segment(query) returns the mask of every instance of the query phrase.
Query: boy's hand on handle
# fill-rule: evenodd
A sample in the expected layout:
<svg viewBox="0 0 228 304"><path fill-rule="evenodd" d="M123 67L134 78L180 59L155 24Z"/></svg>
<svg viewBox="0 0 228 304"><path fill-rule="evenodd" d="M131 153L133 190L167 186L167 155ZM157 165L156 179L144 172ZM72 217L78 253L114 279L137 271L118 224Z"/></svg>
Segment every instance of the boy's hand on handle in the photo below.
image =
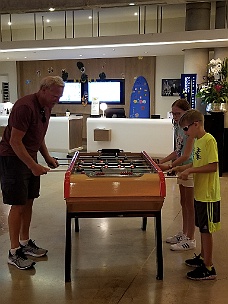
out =
<svg viewBox="0 0 228 304"><path fill-rule="evenodd" d="M179 177L184 180L187 180L189 175L190 174L189 169L188 169L184 170L184 171L180 173Z"/></svg>

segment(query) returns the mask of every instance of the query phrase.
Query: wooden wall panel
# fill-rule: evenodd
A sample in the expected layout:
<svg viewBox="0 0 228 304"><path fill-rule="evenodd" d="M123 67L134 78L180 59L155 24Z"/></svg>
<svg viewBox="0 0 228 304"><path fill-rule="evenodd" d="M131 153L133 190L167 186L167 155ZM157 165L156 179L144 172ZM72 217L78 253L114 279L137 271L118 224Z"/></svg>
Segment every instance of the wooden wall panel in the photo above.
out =
<svg viewBox="0 0 228 304"><path fill-rule="evenodd" d="M147 80L150 88L151 104L151 114L154 113L155 80L155 57L144 57L140 60L137 56L131 58L110 58L106 59L66 60L40 61L27 61L17 62L18 87L19 97L38 91L40 80L49 75L57 75L61 76L62 69L65 69L68 73L68 79L80 79L81 73L77 67L77 62L80 61L84 64L88 79L95 79L99 78L99 73L104 72L107 78L125 78L125 109L127 117L129 113L129 103L132 89L135 79L139 76L144 76ZM65 114L67 107L73 113L81 113L87 117L90 113L90 105L56 105L53 110L53 113L58 114ZM86 138L86 127L84 122L83 131L83 137Z"/></svg>

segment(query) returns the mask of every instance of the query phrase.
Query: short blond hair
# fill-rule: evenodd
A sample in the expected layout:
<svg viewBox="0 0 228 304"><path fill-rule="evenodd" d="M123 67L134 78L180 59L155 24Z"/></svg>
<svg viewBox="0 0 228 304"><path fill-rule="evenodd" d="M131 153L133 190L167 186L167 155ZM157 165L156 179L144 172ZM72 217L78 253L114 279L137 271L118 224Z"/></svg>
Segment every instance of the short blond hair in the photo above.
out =
<svg viewBox="0 0 228 304"><path fill-rule="evenodd" d="M203 126L204 122L204 117L202 113L197 110L193 109L189 109L191 110L186 111L181 117L179 121L179 123L180 127L184 127L187 124L191 124L195 122L200 122Z"/></svg>
<svg viewBox="0 0 228 304"><path fill-rule="evenodd" d="M49 88L54 85L57 86L64 87L65 85L64 81L63 80L60 76L48 76L44 78L43 78L40 83L40 89L45 88Z"/></svg>

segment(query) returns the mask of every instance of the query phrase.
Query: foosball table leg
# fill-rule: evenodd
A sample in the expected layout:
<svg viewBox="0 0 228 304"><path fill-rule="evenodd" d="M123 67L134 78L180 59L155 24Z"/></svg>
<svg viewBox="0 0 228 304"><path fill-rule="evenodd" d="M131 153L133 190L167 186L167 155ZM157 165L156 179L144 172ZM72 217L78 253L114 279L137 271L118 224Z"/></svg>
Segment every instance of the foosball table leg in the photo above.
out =
<svg viewBox="0 0 228 304"><path fill-rule="evenodd" d="M147 223L147 217L143 217L142 220L142 228L140 228L144 231L146 231Z"/></svg>
<svg viewBox="0 0 228 304"><path fill-rule="evenodd" d="M70 213L67 212L66 215L66 230L65 251L65 282L70 282L71 280L71 240L71 217Z"/></svg>
<svg viewBox="0 0 228 304"><path fill-rule="evenodd" d="M75 217L75 232L79 232L79 221L78 217Z"/></svg>
<svg viewBox="0 0 228 304"><path fill-rule="evenodd" d="M157 270L157 274L156 279L159 280L163 280L163 258L162 241L162 237L161 218L161 211L160 211L156 213L155 218L155 229L156 247L156 252Z"/></svg>

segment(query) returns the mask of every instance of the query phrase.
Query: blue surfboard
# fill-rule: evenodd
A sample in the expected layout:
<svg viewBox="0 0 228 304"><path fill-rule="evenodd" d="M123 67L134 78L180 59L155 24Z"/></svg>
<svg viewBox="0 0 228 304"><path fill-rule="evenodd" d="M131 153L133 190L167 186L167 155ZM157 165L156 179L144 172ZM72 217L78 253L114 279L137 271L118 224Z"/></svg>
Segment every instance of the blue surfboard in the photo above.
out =
<svg viewBox="0 0 228 304"><path fill-rule="evenodd" d="M133 86L131 95L130 104L129 117L132 118L150 118L150 92L148 84L146 80L143 76L139 76L135 81L134 85Z"/></svg>

